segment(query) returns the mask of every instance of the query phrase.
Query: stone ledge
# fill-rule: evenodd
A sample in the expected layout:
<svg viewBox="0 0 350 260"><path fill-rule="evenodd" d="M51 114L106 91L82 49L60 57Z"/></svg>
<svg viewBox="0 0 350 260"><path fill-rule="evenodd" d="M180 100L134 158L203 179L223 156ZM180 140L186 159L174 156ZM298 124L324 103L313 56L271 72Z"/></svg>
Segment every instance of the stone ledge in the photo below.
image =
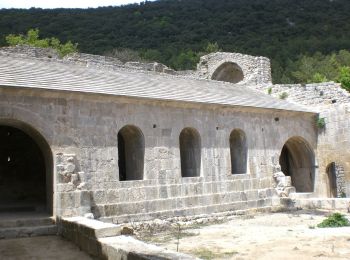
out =
<svg viewBox="0 0 350 260"><path fill-rule="evenodd" d="M149 244L143 242L128 236L120 236L116 237L102 238L98 240L102 246L102 253L104 258L109 259L117 260L122 259L135 259L139 260L144 259L154 259L161 260L165 259L174 260L179 259L183 260L200 259L189 255L184 254L168 250Z"/></svg>

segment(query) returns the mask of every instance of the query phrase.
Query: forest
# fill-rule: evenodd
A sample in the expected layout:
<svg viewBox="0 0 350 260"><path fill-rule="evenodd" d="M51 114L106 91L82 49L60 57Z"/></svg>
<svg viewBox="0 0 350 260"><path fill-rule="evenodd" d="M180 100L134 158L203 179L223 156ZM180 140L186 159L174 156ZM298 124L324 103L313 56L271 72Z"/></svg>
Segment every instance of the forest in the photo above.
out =
<svg viewBox="0 0 350 260"><path fill-rule="evenodd" d="M346 78L350 64L349 52L350 48L350 1L346 0L191 0L158 0L158 1L114 7L104 7L92 9L0 9L0 46L7 45L5 37L9 34L24 34L31 28L39 28L41 36L45 38L55 37L62 42L70 41L78 44L79 51L96 54L116 55L121 52L129 53L132 59L154 60L165 64L175 69L194 69L200 55L217 50L265 56L271 58L274 83L284 83L307 82L313 79L320 81L329 80L337 80L343 73ZM336 65L328 63L324 66L333 66L335 72L331 76L325 68L316 69L318 62L337 61ZM302 75L306 66L314 64L308 76Z"/></svg>

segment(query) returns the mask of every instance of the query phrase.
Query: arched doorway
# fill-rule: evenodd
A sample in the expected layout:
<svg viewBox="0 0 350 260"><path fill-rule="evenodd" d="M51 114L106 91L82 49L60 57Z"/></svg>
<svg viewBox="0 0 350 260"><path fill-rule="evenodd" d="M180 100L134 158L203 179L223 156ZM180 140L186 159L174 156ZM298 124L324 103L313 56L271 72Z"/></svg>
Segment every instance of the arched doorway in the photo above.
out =
<svg viewBox="0 0 350 260"><path fill-rule="evenodd" d="M346 189L345 182L346 184L345 177L345 172L343 167L340 163L332 162L327 166L326 171L328 182L328 196L333 198L340 197L346 197Z"/></svg>
<svg viewBox="0 0 350 260"><path fill-rule="evenodd" d="M181 132L179 137L180 145L181 172L182 177L195 177L200 176L201 158L201 141L200 136L197 130L193 128L184 128Z"/></svg>
<svg viewBox="0 0 350 260"><path fill-rule="evenodd" d="M243 174L247 172L247 158L248 152L247 147L246 136L245 134L242 130L236 129L231 132L230 137L230 143L231 165L231 170L232 174Z"/></svg>
<svg viewBox="0 0 350 260"><path fill-rule="evenodd" d="M218 67L213 74L211 79L213 80L222 81L226 82L237 83L243 80L244 79L244 75L242 70L240 66L239 67L236 63L230 62L225 62Z"/></svg>
<svg viewBox="0 0 350 260"><path fill-rule="evenodd" d="M22 122L12 121L8 121L4 122L0 121L0 212L15 212L26 211L45 212L52 213L53 203L53 190L52 167L52 154L49 146L42 136L32 128Z"/></svg>
<svg viewBox="0 0 350 260"><path fill-rule="evenodd" d="M282 149L279 161L283 173L287 176L291 176L292 185L295 187L297 192L313 192L314 188L315 168L315 159L314 154L312 149L305 139L301 137L291 137L285 144Z"/></svg>
<svg viewBox="0 0 350 260"><path fill-rule="evenodd" d="M333 162L329 164L326 171L327 173L329 188L329 197L333 198L337 197L337 180L336 171L336 167L334 162Z"/></svg>
<svg viewBox="0 0 350 260"><path fill-rule="evenodd" d="M143 180L144 164L145 143L143 134L141 130L135 126L127 125L120 130L118 134L118 155L119 177L119 181L138 180Z"/></svg>

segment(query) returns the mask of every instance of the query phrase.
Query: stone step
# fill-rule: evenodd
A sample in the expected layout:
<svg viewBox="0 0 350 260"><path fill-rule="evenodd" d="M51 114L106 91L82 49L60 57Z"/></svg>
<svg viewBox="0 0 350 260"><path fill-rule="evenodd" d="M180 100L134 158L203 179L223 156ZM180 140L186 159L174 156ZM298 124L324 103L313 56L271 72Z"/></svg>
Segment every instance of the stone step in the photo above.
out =
<svg viewBox="0 0 350 260"><path fill-rule="evenodd" d="M18 238L29 237L40 236L53 235L57 234L57 226L55 225L47 225L45 226L20 227L0 228L0 239L9 239Z"/></svg>
<svg viewBox="0 0 350 260"><path fill-rule="evenodd" d="M17 218L19 219L13 218L9 219L11 218L1 219L0 217L0 229L4 228L23 227L29 227L44 226L48 226L56 224L54 218L50 217L44 217L42 218Z"/></svg>
<svg viewBox="0 0 350 260"><path fill-rule="evenodd" d="M274 196L274 189L266 189L262 190L251 190L243 192L217 193L213 194L183 197L159 199L145 200L141 200L130 202L126 202L102 204L96 204L92 211L98 216L126 215L135 214L142 212L151 212L171 210L180 210L184 208L191 208L201 206L215 205L235 202L256 200L268 198Z"/></svg>
<svg viewBox="0 0 350 260"><path fill-rule="evenodd" d="M214 204L210 205L196 206L188 208L161 210L150 212L138 212L134 214L122 214L118 215L101 217L100 220L105 222L118 223L134 222L145 221L160 218L160 219L169 218L177 216L192 216L206 214L210 214L222 212L232 212L240 210L253 209L265 209L270 210L273 206L273 198L266 198L264 199L241 201L226 203Z"/></svg>

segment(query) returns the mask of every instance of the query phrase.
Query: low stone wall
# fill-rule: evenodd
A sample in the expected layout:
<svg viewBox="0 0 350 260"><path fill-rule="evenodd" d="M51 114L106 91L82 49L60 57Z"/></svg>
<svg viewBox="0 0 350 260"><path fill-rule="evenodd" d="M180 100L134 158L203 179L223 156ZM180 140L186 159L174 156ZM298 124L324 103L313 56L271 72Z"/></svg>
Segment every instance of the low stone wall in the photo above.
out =
<svg viewBox="0 0 350 260"><path fill-rule="evenodd" d="M81 217L75 217L71 218L63 218L58 221L59 234L76 244L83 250L91 255L101 259L126 260L143 260L154 259L163 260L182 259L196 259L195 257L167 250L153 245L147 244L132 237L121 235L121 226Z"/></svg>

